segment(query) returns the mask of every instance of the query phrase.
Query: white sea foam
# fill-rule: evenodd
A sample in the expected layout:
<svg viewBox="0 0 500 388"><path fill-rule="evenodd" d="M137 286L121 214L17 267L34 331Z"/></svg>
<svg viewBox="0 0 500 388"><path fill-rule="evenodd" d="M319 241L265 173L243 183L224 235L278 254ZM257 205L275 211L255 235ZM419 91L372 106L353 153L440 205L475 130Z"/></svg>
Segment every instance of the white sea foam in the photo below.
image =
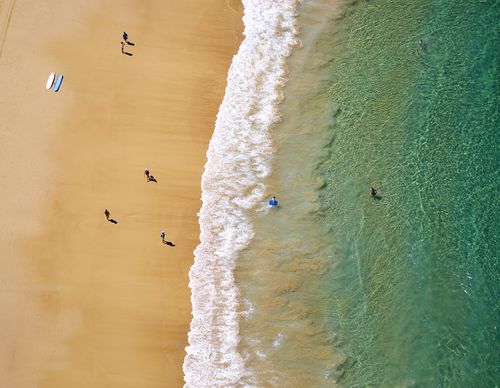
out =
<svg viewBox="0 0 500 388"><path fill-rule="evenodd" d="M272 344L273 348L277 349L277 348L281 347L286 338L286 336L282 333L278 333Z"/></svg>
<svg viewBox="0 0 500 388"><path fill-rule="evenodd" d="M202 179L202 207L199 214L201 244L195 250L195 261L190 271L190 282L192 306L192 318L183 368L186 387L228 387L236 385L244 372L244 360L237 350L239 340L238 289L234 280L234 270L239 252L248 245L254 234L249 214L265 203L265 188L263 181L271 172L272 144L270 133L271 126L280 120L278 105L282 100L285 77L285 60L297 42L297 9L300 0L244 0L244 39L230 67L225 95L219 111L207 154L207 161Z"/></svg>

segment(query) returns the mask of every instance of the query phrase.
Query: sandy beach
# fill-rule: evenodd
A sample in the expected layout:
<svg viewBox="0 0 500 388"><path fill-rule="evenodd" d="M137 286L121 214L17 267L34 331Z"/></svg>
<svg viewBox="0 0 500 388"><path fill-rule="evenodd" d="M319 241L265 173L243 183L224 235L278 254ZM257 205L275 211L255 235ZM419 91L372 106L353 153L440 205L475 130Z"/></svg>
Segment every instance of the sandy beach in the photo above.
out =
<svg viewBox="0 0 500 388"><path fill-rule="evenodd" d="M2 267L0 275L0 386L13 387L177 387L183 384L182 364L191 314L188 272L199 237L197 213L200 207L200 181L209 141L226 82L227 70L242 38L242 5L236 0L175 1L47 1L42 3L12 0L0 2L0 140L0 260ZM58 94L44 89L49 72L64 73L62 86ZM119 50L124 30L135 45L125 45L126 56ZM159 234L163 229L176 247L163 245ZM147 182L143 174L146 166L159 182ZM107 208L118 224L107 223L103 210Z"/></svg>

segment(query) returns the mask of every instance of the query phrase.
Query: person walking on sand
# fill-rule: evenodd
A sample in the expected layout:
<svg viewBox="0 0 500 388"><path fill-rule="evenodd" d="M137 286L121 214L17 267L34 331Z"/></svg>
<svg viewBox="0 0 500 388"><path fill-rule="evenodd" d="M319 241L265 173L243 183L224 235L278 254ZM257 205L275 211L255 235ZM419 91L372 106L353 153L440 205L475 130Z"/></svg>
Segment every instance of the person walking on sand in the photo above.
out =
<svg viewBox="0 0 500 388"><path fill-rule="evenodd" d="M135 44L129 41L128 38L128 34L125 32L123 32L122 38L123 36L123 41L121 41L121 50L122 54L129 56L133 56L133 54L129 52L125 51L125 44L132 46L135 46Z"/></svg>
<svg viewBox="0 0 500 388"><path fill-rule="evenodd" d="M110 212L107 210L109 209L105 209L104 214L106 218L110 223L116 224L119 222L114 219L110 218Z"/></svg>
<svg viewBox="0 0 500 388"><path fill-rule="evenodd" d="M167 241L165 239L165 231L162 231L160 235L161 238L163 243L169 246L174 247L175 247L175 244L171 243L173 242Z"/></svg>
<svg viewBox="0 0 500 388"><path fill-rule="evenodd" d="M157 184L157 182L156 178L152 175L150 174L150 170L147 168L146 168L144 173L146 177L147 181L148 182L153 181L151 182L156 182Z"/></svg>

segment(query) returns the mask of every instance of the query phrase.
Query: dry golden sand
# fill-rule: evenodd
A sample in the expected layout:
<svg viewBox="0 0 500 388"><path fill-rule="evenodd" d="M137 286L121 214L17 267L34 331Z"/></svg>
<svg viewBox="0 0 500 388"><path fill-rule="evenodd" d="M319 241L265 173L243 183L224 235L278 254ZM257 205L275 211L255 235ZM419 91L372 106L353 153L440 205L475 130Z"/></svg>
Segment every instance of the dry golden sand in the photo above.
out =
<svg viewBox="0 0 500 388"><path fill-rule="evenodd" d="M174 387L182 385L182 363L191 313L188 273L199 234L197 212L200 207L200 183L207 147L224 90L228 68L241 38L241 4L235 0L131 1L105 0L42 1L0 1L0 261L0 387ZM45 82L50 71L63 72L65 77L59 93L45 91ZM125 46L134 56L120 54L121 32L127 31L134 46ZM177 246L172 249L159 241L162 229ZM142 172L148 166L159 183L147 183ZM103 213L106 207L119 224L107 223Z"/></svg>

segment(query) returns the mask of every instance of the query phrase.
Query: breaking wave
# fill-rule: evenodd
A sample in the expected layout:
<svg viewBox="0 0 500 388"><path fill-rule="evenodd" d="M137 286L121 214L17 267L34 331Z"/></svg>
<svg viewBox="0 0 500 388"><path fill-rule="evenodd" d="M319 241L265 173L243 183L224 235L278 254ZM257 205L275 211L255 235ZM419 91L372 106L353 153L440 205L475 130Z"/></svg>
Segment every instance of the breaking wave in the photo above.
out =
<svg viewBox="0 0 500 388"><path fill-rule="evenodd" d="M218 114L213 135L207 153L207 161L202 179L202 205L199 216L201 242L195 250L195 260L189 274L192 306L192 318L183 368L186 387L224 387L237 385L244 369L244 360L237 350L239 339L239 293L234 277L234 271L240 251L248 246L254 234L250 214L265 206L265 187L263 181L270 174L273 151L270 131L272 126L280 120L279 105L283 98L283 87L286 80L285 61L298 41L297 10L300 0L243 0L244 10L245 38L233 60L229 71L225 95Z"/></svg>

